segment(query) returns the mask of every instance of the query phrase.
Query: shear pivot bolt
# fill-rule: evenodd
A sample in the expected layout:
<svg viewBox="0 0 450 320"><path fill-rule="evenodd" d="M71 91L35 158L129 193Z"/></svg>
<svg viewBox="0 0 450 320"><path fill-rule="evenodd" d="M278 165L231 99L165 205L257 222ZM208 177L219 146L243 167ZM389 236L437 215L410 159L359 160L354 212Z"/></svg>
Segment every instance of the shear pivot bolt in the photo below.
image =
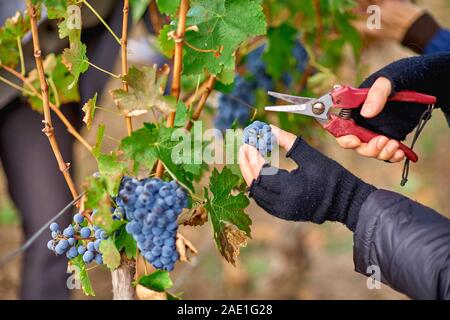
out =
<svg viewBox="0 0 450 320"><path fill-rule="evenodd" d="M312 108L312 112L317 115L319 115L323 113L325 109L325 107L323 103L319 102L318 102L314 104Z"/></svg>

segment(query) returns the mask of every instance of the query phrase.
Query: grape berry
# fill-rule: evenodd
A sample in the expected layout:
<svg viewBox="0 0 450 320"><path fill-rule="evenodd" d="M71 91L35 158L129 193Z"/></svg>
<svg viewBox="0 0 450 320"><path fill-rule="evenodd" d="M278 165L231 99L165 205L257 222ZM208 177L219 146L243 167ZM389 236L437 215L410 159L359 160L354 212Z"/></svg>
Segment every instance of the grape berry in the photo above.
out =
<svg viewBox="0 0 450 320"><path fill-rule="evenodd" d="M274 138L271 131L271 127L267 124L263 122L259 121L255 121L245 128L244 131L243 142L252 146L259 150L260 153L264 156L271 152L272 152L274 143Z"/></svg>
<svg viewBox="0 0 450 320"><path fill-rule="evenodd" d="M52 251L57 255L61 255L65 253L68 260L73 259L80 255L85 263L91 263L94 259L98 265L103 263L102 255L99 250L101 241L108 238L108 234L100 228L96 226L92 228L86 224L83 216L79 213L74 216L73 221L74 224L71 224L61 232L59 225L54 221L50 226L52 238L47 244L48 249Z"/></svg>
<svg viewBox="0 0 450 320"><path fill-rule="evenodd" d="M188 203L186 191L175 181L166 182L155 178L151 178L139 180L128 177L124 177L121 184L116 202L125 214L129 222L126 226L126 231L133 236L141 253L147 261L151 263L155 268L172 271L175 263L178 259L179 255L176 249L175 242L178 226L177 219L185 206L186 208Z"/></svg>

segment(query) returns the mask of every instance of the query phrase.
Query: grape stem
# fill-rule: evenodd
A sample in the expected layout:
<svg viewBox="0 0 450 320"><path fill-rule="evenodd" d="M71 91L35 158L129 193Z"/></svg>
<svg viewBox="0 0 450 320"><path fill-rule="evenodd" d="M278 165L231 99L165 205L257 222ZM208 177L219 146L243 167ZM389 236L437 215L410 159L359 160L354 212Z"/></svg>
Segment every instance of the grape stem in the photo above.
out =
<svg viewBox="0 0 450 320"><path fill-rule="evenodd" d="M22 42L20 37L17 37L17 44L19 53L21 72L22 75L25 75L26 71L25 68L25 64L23 52Z"/></svg>
<svg viewBox="0 0 450 320"><path fill-rule="evenodd" d="M110 27L97 11L93 8L91 4L86 0L81 0L82 3L86 5L99 20L106 28L111 34L120 46L121 43L121 41L119 38Z"/></svg>
<svg viewBox="0 0 450 320"><path fill-rule="evenodd" d="M178 102L180 95L181 81L183 53L184 38L186 29L186 20L187 12L189 8L189 4L188 0L181 0L178 15L178 23L176 32L175 36L177 40L175 43L174 61L172 86L171 89L171 94L175 99ZM156 177L162 178L164 172L164 168L163 163L159 160L157 164L156 171ZM173 127L175 118L175 111L169 113L166 123L167 127Z"/></svg>
<svg viewBox="0 0 450 320"><path fill-rule="evenodd" d="M156 0L152 0L149 4L149 18L155 35L159 35L163 23L156 4Z"/></svg>
<svg viewBox="0 0 450 320"><path fill-rule="evenodd" d="M216 81L216 76L214 75L210 75L207 81L207 84L195 109L193 112L191 119L189 119L185 126L186 130L190 130L193 124L193 122L198 120L210 94L211 93Z"/></svg>
<svg viewBox="0 0 450 320"><path fill-rule="evenodd" d="M77 140L91 153L93 148L78 132L57 106L49 101L49 106L51 109L64 124L71 135ZM43 97L37 90L29 81L26 77L17 71L5 65L0 64L1 68L13 75L23 82L27 89L21 88L19 86L18 90L22 91L27 94L31 96L36 96L43 101Z"/></svg>
<svg viewBox="0 0 450 320"><path fill-rule="evenodd" d="M59 168L62 173L67 184L74 199L78 197L78 193L69 171L70 167L70 164L65 162L61 153L58 143L57 143L52 122L49 104L48 85L45 76L42 58L42 52L40 45L37 23L37 11L34 5L27 1L27 9L30 15L30 20L35 60L40 82L44 115L44 119L43 121L44 127L43 131L47 136L56 159L58 163Z"/></svg>

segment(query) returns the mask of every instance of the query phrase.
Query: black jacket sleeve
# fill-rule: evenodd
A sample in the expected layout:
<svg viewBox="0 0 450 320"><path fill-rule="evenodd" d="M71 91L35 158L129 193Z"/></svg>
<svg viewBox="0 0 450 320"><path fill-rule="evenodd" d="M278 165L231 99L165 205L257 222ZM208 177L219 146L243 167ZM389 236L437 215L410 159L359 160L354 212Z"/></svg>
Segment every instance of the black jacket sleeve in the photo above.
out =
<svg viewBox="0 0 450 320"><path fill-rule="evenodd" d="M450 299L450 220L433 210L396 193L383 190L377 190L371 194L363 204L359 214L359 218L354 235L354 253L355 271L368 276L368 267L373 266L379 267L382 282L403 293L415 299Z"/></svg>

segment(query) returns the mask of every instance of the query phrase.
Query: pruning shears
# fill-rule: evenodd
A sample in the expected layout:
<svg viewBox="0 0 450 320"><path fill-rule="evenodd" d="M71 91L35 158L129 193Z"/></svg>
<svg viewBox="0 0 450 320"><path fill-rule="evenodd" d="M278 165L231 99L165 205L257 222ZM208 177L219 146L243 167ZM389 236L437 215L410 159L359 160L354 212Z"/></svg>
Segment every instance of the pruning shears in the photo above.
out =
<svg viewBox="0 0 450 320"><path fill-rule="evenodd" d="M335 85L330 92L318 98L314 98L295 96L269 91L268 94L273 97L293 104L292 105L272 106L265 107L265 110L272 111L294 113L313 117L320 123L323 128L329 132L335 137L339 137L347 135L355 135L363 142L367 143L379 134L357 125L350 117L352 109L358 108L363 104L367 97L369 88L354 88L346 86ZM436 97L413 91L400 91L388 99L388 101L399 101L431 105L436 102ZM410 161L417 162L418 158L415 152L401 142L399 147ZM334 113L330 111L336 108L341 108L340 113Z"/></svg>

